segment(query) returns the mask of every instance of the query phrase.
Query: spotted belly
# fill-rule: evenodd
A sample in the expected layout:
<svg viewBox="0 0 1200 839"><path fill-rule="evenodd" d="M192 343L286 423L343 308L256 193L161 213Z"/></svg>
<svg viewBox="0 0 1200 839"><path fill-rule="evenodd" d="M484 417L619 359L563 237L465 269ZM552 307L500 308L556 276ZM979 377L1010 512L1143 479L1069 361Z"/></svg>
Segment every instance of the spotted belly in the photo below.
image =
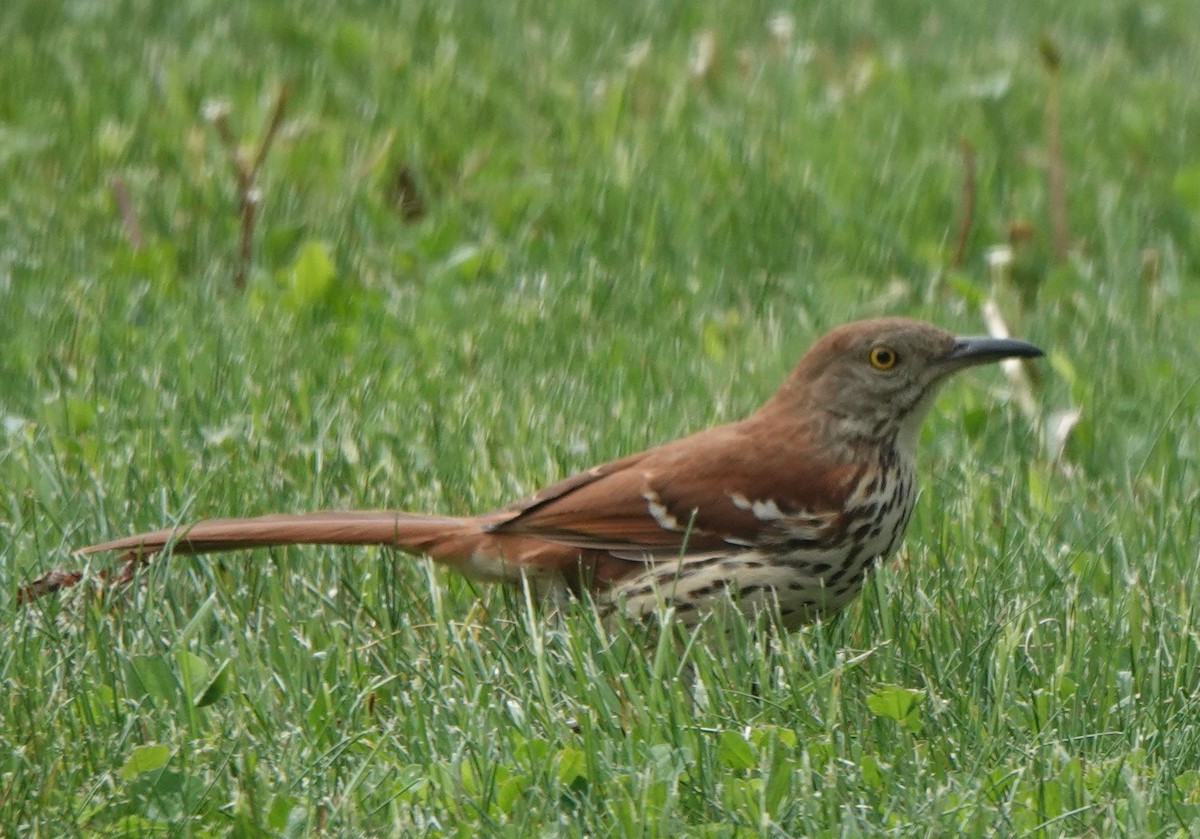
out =
<svg viewBox="0 0 1200 839"><path fill-rule="evenodd" d="M794 628L840 610L858 595L871 568L889 558L898 548L911 515L914 497L912 469L902 467L884 475L865 476L849 497L856 515L848 515L839 533L826 544L792 548L777 546L716 552L647 565L645 570L621 580L601 596L602 606L609 611L621 611L634 618L644 618L669 607L674 619L690 626L717 606L730 605L751 617L763 612L777 613L786 628Z"/></svg>

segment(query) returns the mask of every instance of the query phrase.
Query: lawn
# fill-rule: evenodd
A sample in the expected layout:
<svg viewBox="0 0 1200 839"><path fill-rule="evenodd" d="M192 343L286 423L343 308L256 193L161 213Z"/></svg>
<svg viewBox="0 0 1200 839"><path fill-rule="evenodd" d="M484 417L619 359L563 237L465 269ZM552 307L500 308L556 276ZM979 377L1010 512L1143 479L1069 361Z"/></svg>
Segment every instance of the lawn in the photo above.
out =
<svg viewBox="0 0 1200 839"><path fill-rule="evenodd" d="M1081 3L828 0L801 2L308 2L5 0L0 21L0 826L15 836L471 836L1200 835L1200 22L1192 0ZM89 542L201 517L340 507L385 507L463 513L495 507L573 471L752 411L821 331L854 318L893 312L980 334L987 304L1047 353L1024 411L999 368L975 369L945 389L921 435L921 494L903 551L837 619L783 637L728 618L683 638L633 625L604 630L586 603L554 610L515 591L479 586L387 549L295 548L159 561L117 592L87 586L21 606L17 590Z"/></svg>

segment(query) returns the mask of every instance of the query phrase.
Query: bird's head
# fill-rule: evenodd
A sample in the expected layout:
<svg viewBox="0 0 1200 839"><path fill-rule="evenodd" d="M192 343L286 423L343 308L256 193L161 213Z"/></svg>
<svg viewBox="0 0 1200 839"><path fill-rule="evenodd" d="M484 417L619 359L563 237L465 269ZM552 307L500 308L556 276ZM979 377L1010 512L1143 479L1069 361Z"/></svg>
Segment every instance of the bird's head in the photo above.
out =
<svg viewBox="0 0 1200 839"><path fill-rule="evenodd" d="M967 367L1013 357L1037 357L1043 354L1038 347L1018 339L984 337L958 337L932 324L904 318L881 318L854 322L833 330L816 342L795 367L779 391L763 408L801 411L816 418L828 432L867 443L894 439L903 451L912 453L920 424L939 386L952 374Z"/></svg>

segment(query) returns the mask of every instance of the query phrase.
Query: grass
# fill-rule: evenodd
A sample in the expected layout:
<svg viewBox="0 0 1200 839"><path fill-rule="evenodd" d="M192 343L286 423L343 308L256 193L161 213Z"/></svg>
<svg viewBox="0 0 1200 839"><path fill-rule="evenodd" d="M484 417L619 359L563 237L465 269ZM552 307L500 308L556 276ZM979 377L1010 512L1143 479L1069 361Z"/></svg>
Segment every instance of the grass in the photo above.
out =
<svg viewBox="0 0 1200 839"><path fill-rule="evenodd" d="M944 835L1200 834L1200 425L1200 226L1200 101L1191 3L1100 0L1056 12L1043 3L804 2L791 9L764 3L308 3L303 5L9 0L0 22L0 575L0 821L15 835ZM746 412L766 397L814 335L849 318L893 311L978 333L980 301L993 294L1018 333L1048 347L1037 411L1083 410L1058 462L1010 400L997 370L977 370L946 389L922 438L922 491L904 553L841 618L786 637L763 637L736 621L679 646L636 629L603 633L582 604L553 615L514 592L481 588L385 550L297 549L158 562L123 596L74 595L21 608L16 588L91 540L202 516L357 505L465 512L496 506L566 473ZM257 181L262 194L246 291L236 291L239 225L233 170L204 105L227 104L231 129L252 149L283 85L288 106ZM1072 256L1057 264L1047 224L1044 38L1057 47ZM962 267L951 267L962 197L962 138L977 154L976 209ZM1004 278L986 269L986 248L1013 241L1015 260ZM123 220L113 183L124 186L134 221Z"/></svg>

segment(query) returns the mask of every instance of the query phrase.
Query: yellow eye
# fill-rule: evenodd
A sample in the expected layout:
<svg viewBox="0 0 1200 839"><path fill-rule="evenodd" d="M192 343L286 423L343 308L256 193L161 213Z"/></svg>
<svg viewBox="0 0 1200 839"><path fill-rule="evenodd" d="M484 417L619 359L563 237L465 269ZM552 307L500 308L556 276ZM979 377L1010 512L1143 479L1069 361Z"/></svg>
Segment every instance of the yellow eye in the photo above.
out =
<svg viewBox="0 0 1200 839"><path fill-rule="evenodd" d="M890 348L885 346L880 346L872 349L869 355L869 360L873 367L879 370L887 370L893 367L899 359L896 352Z"/></svg>

